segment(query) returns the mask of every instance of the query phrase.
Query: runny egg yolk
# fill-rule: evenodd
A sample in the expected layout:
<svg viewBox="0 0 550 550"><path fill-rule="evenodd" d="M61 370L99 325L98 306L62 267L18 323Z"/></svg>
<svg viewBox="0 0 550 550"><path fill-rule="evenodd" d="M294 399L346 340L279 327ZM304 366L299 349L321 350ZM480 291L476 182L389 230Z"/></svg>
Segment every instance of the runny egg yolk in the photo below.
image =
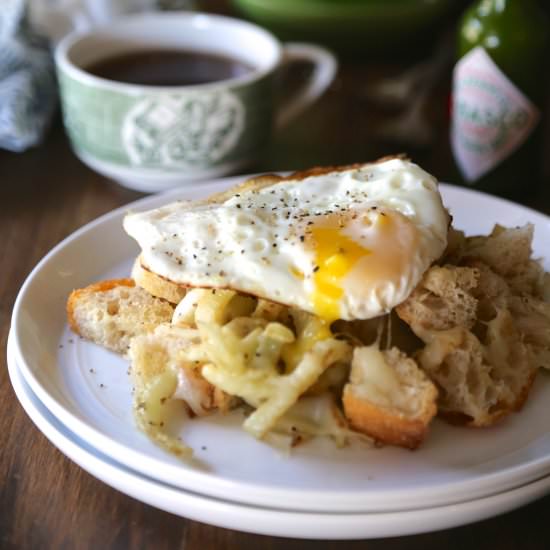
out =
<svg viewBox="0 0 550 550"><path fill-rule="evenodd" d="M414 226L402 214L378 212L337 218L324 219L321 224L312 226L306 237L306 244L314 254L314 266L312 275L313 289L310 296L315 314L329 323L340 318L340 305L345 293L355 296L355 299L362 299L368 289L376 289L380 283L398 285L401 277L414 262L417 249L418 234Z"/></svg>
<svg viewBox="0 0 550 550"><path fill-rule="evenodd" d="M316 314L320 317L329 321L334 321L340 317L340 301L343 295L342 280L361 257L370 253L368 249L362 247L336 229L332 228L319 227L312 230L312 240L316 245L315 264L313 279L315 287L311 297Z"/></svg>
<svg viewBox="0 0 550 550"><path fill-rule="evenodd" d="M343 293L342 280L362 257L370 254L370 250L361 246L349 237L343 234L340 227L313 227L309 239L315 251L315 265L313 274L314 290L311 297L316 315L328 321L334 321L340 317L340 303Z"/></svg>

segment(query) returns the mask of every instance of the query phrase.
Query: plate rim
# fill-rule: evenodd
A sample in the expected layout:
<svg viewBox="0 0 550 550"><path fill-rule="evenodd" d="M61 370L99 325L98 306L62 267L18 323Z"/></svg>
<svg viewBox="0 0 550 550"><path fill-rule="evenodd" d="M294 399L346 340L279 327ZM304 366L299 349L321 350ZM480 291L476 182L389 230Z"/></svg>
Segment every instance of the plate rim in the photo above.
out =
<svg viewBox="0 0 550 550"><path fill-rule="evenodd" d="M162 510L219 527L266 535L315 539L350 539L401 536L423 533L460 526L508 512L550 494L550 474L513 489L482 498L455 504L404 511L369 513L327 513L273 509L234 503L176 488L140 474L106 457L97 449L89 450L83 447L79 437L66 427L45 408L45 415L39 408L43 404L29 387L25 388L26 382L13 353L13 336L10 330L7 347L7 362L9 379L18 401L29 418L38 430L61 452L80 467L97 479L126 495ZM265 530L265 521L278 522ZM256 521L250 521L250 514L256 514ZM214 512L215 518L205 516ZM152 495L161 492L155 500ZM426 519L434 521L432 526Z"/></svg>

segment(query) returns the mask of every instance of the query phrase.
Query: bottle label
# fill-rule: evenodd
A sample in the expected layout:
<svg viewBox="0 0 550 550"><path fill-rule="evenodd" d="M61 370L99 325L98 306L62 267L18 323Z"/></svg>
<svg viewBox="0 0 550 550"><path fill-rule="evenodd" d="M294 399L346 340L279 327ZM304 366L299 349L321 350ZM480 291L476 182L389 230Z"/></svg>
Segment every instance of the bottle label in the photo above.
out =
<svg viewBox="0 0 550 550"><path fill-rule="evenodd" d="M451 145L455 160L466 181L474 182L490 171L522 145L536 126L540 118L540 113L536 106L517 88L495 63L483 47L476 47L461 59L455 67L453 78L453 108L451 126Z"/></svg>

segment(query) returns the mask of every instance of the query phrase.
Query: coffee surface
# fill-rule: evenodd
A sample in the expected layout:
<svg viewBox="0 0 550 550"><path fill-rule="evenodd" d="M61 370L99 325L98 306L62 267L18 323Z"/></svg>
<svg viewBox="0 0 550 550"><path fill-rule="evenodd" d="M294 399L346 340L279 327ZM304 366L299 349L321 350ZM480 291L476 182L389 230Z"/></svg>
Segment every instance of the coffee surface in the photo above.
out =
<svg viewBox="0 0 550 550"><path fill-rule="evenodd" d="M96 76L119 82L142 85L167 86L179 86L203 84L220 81L244 75L252 71L252 67L240 60L221 55L198 51L182 50L144 50L112 56L100 60L85 68L86 71Z"/></svg>

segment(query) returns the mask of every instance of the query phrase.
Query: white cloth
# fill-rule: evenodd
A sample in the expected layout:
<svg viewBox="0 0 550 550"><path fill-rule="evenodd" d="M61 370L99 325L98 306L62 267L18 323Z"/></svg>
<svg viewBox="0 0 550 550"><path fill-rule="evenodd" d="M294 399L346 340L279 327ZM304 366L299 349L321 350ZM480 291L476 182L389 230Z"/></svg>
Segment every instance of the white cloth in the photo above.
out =
<svg viewBox="0 0 550 550"><path fill-rule="evenodd" d="M39 142L48 125L55 107L56 97L56 88L53 65L47 41L31 30L27 20L24 0L3 0L0 6L0 148L16 151L22 151Z"/></svg>

